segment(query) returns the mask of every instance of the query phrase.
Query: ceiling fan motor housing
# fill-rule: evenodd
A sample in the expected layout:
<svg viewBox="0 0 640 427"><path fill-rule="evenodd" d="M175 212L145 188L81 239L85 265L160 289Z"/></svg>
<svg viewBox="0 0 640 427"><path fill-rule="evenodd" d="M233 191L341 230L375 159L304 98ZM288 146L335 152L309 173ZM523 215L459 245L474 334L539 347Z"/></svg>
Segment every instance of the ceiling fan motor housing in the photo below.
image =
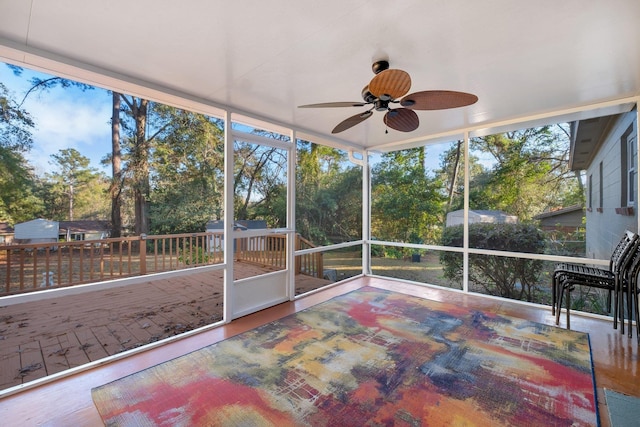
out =
<svg viewBox="0 0 640 427"><path fill-rule="evenodd" d="M376 101L376 97L369 91L369 89L368 85L364 87L361 93L362 95L362 97L366 103L373 103Z"/></svg>
<svg viewBox="0 0 640 427"><path fill-rule="evenodd" d="M388 110L388 108L389 102L385 100L379 99L375 101L375 110L378 111L384 111Z"/></svg>

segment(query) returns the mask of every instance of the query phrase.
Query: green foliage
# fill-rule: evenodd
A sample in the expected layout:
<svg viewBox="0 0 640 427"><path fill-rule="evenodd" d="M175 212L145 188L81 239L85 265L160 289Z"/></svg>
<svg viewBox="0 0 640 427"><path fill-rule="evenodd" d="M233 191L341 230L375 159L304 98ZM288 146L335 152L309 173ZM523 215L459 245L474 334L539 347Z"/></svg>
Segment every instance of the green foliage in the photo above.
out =
<svg viewBox="0 0 640 427"><path fill-rule="evenodd" d="M539 286L539 278L543 265L543 261L512 257L469 254L469 282L480 289L486 294L527 301L536 302L541 296L542 290ZM543 253L545 248L545 238L543 233L534 226L526 224L505 224L475 223L469 225L469 247L476 249L486 249L504 251L528 253ZM442 252L440 256L441 261L444 266L444 274L446 278L458 281L462 279L463 270L462 259L457 253L449 252ZM447 246L461 247L463 242L463 226L459 225L445 228L442 238L442 244Z"/></svg>
<svg viewBox="0 0 640 427"><path fill-rule="evenodd" d="M598 314L604 315L608 314L607 301L607 295L605 291L591 287L581 286L576 286L573 292L571 292L571 306L572 310L576 310Z"/></svg>
<svg viewBox="0 0 640 427"><path fill-rule="evenodd" d="M38 189L38 183L31 167L23 155L32 145L31 129L35 126L30 114L17 105L4 85L0 82L0 221L12 224L32 219L43 213L43 202L37 197Z"/></svg>
<svg viewBox="0 0 640 427"><path fill-rule="evenodd" d="M47 207L47 217L54 219L101 219L107 217L108 207L105 201L107 197L108 180L105 176L89 166L91 161L76 150L71 148L59 150L57 154L51 155L54 171L45 175L46 181L44 185L46 190L43 196Z"/></svg>
<svg viewBox="0 0 640 427"><path fill-rule="evenodd" d="M86 183L76 194L75 199L74 218L79 219L88 219L101 220L109 218L110 207L109 192L109 179L104 174L99 173Z"/></svg>
<svg viewBox="0 0 640 427"><path fill-rule="evenodd" d="M287 168L288 154L286 150L279 148L258 145L242 141L235 141L234 189L235 201L235 218L243 220L265 220L269 228L284 228L287 224ZM252 132L275 140L288 141L288 138L282 135L256 129Z"/></svg>
<svg viewBox="0 0 640 427"><path fill-rule="evenodd" d="M303 236L318 245L336 243L360 238L362 234L362 167L348 163L346 152L299 140L297 146L296 189L296 228Z"/></svg>
<svg viewBox="0 0 640 427"><path fill-rule="evenodd" d="M0 146L0 221L13 224L29 220L39 216L43 213L44 207L42 200L38 197L39 191L39 183L34 175L32 170L24 158L22 154L13 150Z"/></svg>
<svg viewBox="0 0 640 427"><path fill-rule="evenodd" d="M375 166L372 173L372 235L381 240L415 243L429 242L433 243L437 242L439 233L437 223L441 225L446 199L441 190L443 185L439 179L427 176L424 165L424 147L414 149L404 150L383 155L382 161Z"/></svg>
<svg viewBox="0 0 640 427"><path fill-rule="evenodd" d="M162 132L157 134L150 164L152 169L149 216L150 220L150 233L155 234L202 232L208 220L221 218L222 212L222 202L224 155L222 129L221 122L199 114L164 106L155 106L154 111L157 116L158 125L162 124Z"/></svg>
<svg viewBox="0 0 640 427"><path fill-rule="evenodd" d="M287 193L285 184L277 184L265 189L264 198L257 203L251 206L251 219L260 219L265 220L270 228L286 228L287 208Z"/></svg>
<svg viewBox="0 0 640 427"><path fill-rule="evenodd" d="M182 252L178 257L179 261L187 265L198 265L209 264L210 256L203 247L197 247L191 249L185 248Z"/></svg>
<svg viewBox="0 0 640 427"><path fill-rule="evenodd" d="M410 249L401 248L401 247L390 246L386 246L384 247L383 248L383 256L386 258L398 259L402 259L406 256L407 256L410 250Z"/></svg>
<svg viewBox="0 0 640 427"><path fill-rule="evenodd" d="M526 221L550 208L566 206L584 201L584 193L579 175L569 170L569 146L567 130L561 126L545 126L471 139L471 149L491 159L491 164L472 174L470 189L470 205L472 209L502 210L518 216L521 221Z"/></svg>
<svg viewBox="0 0 640 427"><path fill-rule="evenodd" d="M7 149L15 153L24 152L30 148L33 142L31 131L34 127L34 123L29 113L16 104L8 90L4 84L0 83L0 147Z"/></svg>

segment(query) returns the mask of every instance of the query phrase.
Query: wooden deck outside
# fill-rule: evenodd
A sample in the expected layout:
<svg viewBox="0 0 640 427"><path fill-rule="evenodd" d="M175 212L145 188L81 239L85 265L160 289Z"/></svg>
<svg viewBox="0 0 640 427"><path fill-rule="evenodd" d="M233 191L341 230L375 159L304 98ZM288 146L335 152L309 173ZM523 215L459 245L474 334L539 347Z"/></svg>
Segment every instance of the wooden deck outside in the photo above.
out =
<svg viewBox="0 0 640 427"><path fill-rule="evenodd" d="M210 324L220 321L223 315L223 274L221 270L186 274L176 277L160 279L152 278L145 282L109 289L7 306L0 306L0 390L24 383L115 354ZM257 265L239 262L235 264L236 280L273 271ZM326 285L329 281L298 274L296 278L297 294Z"/></svg>
<svg viewBox="0 0 640 427"><path fill-rule="evenodd" d="M113 361L31 389L27 389L0 399L0 423L4 426L94 426L103 424L91 399L91 389L130 374L155 365L243 332L363 286L372 286L482 310L525 319L551 325L555 323L550 308L525 305L503 300L459 293L449 290L422 286L376 277L364 277L345 281L340 284L283 304L240 318L228 324L212 328L121 359ZM640 361L637 340L629 338L613 328L610 320L583 316L572 313L572 329L590 333L601 426L606 427L610 426L604 395L604 388L635 396L640 397Z"/></svg>

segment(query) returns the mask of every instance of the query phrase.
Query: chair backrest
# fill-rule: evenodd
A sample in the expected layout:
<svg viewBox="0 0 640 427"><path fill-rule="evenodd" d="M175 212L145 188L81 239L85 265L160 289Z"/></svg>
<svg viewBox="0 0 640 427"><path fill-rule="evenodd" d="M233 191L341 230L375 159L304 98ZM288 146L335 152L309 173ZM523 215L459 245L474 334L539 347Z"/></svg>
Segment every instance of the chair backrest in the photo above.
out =
<svg viewBox="0 0 640 427"><path fill-rule="evenodd" d="M627 230L614 250L611 257L609 268L612 273L617 273L628 267L630 261L629 257L631 250L638 239L638 235L635 233Z"/></svg>
<svg viewBox="0 0 640 427"><path fill-rule="evenodd" d="M624 271L624 278L627 282L628 285L633 280L637 280L637 277L640 272L640 238L637 238L630 251L624 266L622 268Z"/></svg>

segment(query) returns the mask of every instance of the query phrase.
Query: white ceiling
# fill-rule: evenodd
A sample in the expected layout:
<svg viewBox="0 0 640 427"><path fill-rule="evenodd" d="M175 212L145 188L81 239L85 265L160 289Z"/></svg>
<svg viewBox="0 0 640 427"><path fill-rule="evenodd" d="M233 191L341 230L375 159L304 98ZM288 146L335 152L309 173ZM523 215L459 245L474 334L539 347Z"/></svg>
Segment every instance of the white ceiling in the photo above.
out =
<svg viewBox="0 0 640 427"><path fill-rule="evenodd" d="M406 143L466 129L538 118L557 110L569 118L586 105L608 106L640 95L640 0L545 0L525 1L503 0L297 0L197 0L185 1L163 0L0 0L0 60L30 67L181 106L187 106L214 115L222 108L292 127L306 134L335 140L330 131L342 120L367 108L299 109L297 105L336 101L361 101L360 92L373 76L371 65L374 60L388 58L392 67L406 70L412 77L411 92L439 89L476 93L480 100L472 106L443 111L418 111L421 126L410 134L391 130L386 134L380 111L365 122L337 135L341 142L367 148Z"/></svg>

